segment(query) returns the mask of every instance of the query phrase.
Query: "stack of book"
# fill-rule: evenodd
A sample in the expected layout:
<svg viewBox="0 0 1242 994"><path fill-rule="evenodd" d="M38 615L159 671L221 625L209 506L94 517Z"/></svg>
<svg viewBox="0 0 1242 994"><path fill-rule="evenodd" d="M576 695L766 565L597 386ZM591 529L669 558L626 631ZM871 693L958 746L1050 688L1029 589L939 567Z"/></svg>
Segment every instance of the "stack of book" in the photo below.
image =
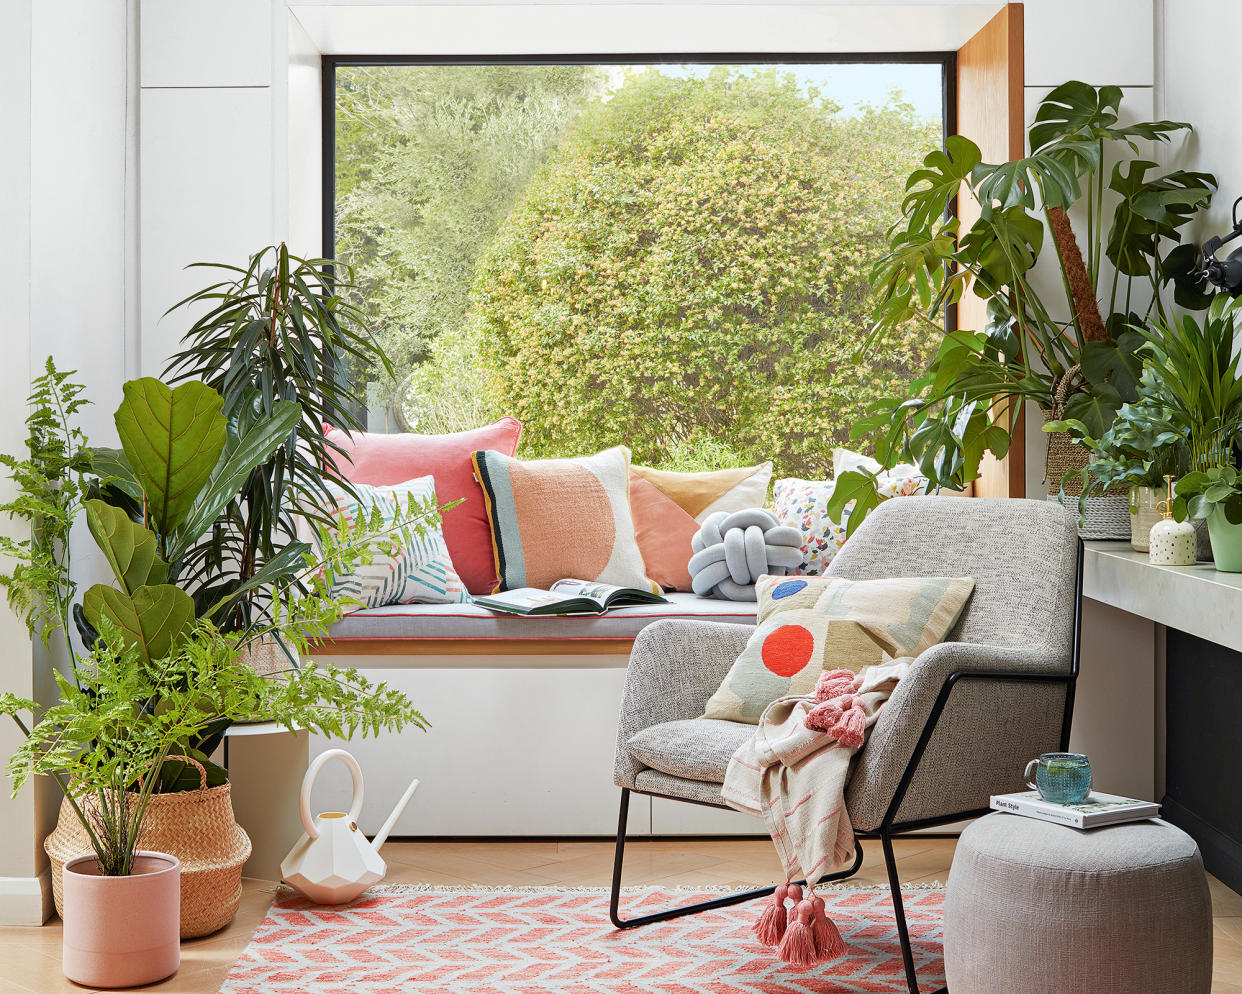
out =
<svg viewBox="0 0 1242 994"><path fill-rule="evenodd" d="M1043 800L1037 791L1032 791L992 796L989 803L992 809L1081 829L1093 828L1158 817L1160 804L1093 791L1082 803L1062 804Z"/></svg>

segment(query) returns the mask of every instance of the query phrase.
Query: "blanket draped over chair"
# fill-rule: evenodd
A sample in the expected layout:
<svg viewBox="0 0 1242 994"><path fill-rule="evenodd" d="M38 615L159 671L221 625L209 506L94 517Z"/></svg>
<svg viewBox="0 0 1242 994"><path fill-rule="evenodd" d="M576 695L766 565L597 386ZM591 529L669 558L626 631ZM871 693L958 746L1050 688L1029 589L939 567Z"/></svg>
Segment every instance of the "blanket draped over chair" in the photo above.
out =
<svg viewBox="0 0 1242 994"><path fill-rule="evenodd" d="M814 695L784 697L767 706L753 736L733 753L721 792L730 807L763 817L782 863L787 883L777 888L754 928L761 942L778 948L779 958L803 969L844 954L844 945L837 927L825 916L823 900L814 895L814 881L854 858L855 839L844 800L852 756L861 748L882 706L914 660L904 657L855 672L848 670L827 671L820 676ZM806 893L791 880L800 875L807 882Z"/></svg>

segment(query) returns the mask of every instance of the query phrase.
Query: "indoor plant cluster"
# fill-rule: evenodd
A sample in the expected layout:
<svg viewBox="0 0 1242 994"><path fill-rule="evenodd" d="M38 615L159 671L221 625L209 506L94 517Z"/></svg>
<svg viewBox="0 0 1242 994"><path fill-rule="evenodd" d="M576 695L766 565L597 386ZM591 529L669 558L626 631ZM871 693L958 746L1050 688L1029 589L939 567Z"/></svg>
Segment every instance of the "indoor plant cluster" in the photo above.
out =
<svg viewBox="0 0 1242 994"><path fill-rule="evenodd" d="M17 791L32 775L50 775L65 793L62 818L80 829L87 855L67 854L63 875L64 963L69 978L94 986L126 986L159 980L177 968L181 892L177 854L143 852L144 831L161 809L152 799L197 789L201 778L227 791L227 772L209 759L231 722L262 719L338 737L426 724L405 696L352 672L300 663L309 643L340 617L346 600L331 595L332 573L369 559L377 547L421 529L436 508L412 505L387 526L378 514L348 529L314 512L321 473L312 453L324 450L318 404L352 399L316 365L342 341L333 285L305 281L315 265L291 258L280 246L273 269L260 269L261 254L233 285L213 288L218 324L199 322L197 341L181 362L211 364L223 347L228 355L213 367L221 388L191 378L174 387L150 377L128 382L114 418L121 449L92 449L75 421L85 401L81 387L51 362L32 387L26 455L0 457L18 491L0 510L29 525L28 538L0 538L0 550L14 565L0 580L11 605L45 644L54 641L63 666L52 670L61 698L48 708L10 694L0 696L0 711L14 719L24 738L8 764ZM70 560L70 531L80 518L111 569L113 582L93 584L80 595ZM248 645L273 639L289 662L277 672L261 674L246 664ZM295 539L295 512L311 520L316 542ZM220 928L237 908L231 894L215 923Z"/></svg>
<svg viewBox="0 0 1242 994"><path fill-rule="evenodd" d="M902 220L889 232L889 250L872 271L877 298L868 346L915 320L942 340L934 361L903 395L880 401L854 429L854 437L871 436L882 464L915 463L934 487L960 488L977 478L984 453L1007 454L1016 417L1025 402L1035 403L1050 421L1080 422L1090 437L1100 439L1124 405L1138 400L1144 326L1171 322L1172 305L1201 310L1212 299L1198 288L1195 246L1181 243L1181 228L1210 201L1217 183L1211 174L1181 170L1163 171L1141 154L1140 142L1166 142L1191 127L1178 121L1119 124L1120 88L1071 81L1054 89L1043 101L1028 135L1030 155L997 165L983 162L979 148L962 136L950 136L908 180ZM830 511L838 521L847 502L857 502L848 525L854 529L880 500L873 475L854 471L839 479ZM987 301L986 327L945 332L944 313L971 295ZM1042 293L1031 277L1037 261L1050 248L1061 276L1057 293ZM1086 215L1086 237L1081 246L1069 219L1072 208ZM970 212L951 209L965 198L970 201ZM1054 490L1065 468L1050 473Z"/></svg>

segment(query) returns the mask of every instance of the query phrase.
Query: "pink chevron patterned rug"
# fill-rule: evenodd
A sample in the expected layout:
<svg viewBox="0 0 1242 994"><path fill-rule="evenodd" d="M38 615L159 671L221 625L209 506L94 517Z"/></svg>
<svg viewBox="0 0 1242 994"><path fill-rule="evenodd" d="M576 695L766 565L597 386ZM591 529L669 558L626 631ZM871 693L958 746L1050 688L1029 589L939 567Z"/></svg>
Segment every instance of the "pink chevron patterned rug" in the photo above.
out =
<svg viewBox="0 0 1242 994"><path fill-rule="evenodd" d="M335 908L316 906L290 891L282 890L221 990L235 994L565 994L902 994L906 988L888 888L822 889L822 894L849 947L846 957L802 973L774 959L773 953L756 942L750 928L761 907L753 902L627 931L616 931L608 921L606 889L484 888L458 889L399 885L376 887L351 904ZM944 984L941 945L943 888L917 888L903 895L922 987L930 990ZM631 890L622 904L626 916L720 894L720 890Z"/></svg>

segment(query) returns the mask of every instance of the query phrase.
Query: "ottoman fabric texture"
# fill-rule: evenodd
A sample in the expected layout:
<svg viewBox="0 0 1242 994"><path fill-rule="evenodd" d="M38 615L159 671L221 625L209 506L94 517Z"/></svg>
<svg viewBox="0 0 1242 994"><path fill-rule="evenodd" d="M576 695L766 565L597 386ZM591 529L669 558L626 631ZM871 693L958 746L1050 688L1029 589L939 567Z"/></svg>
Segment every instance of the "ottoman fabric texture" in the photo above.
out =
<svg viewBox="0 0 1242 994"><path fill-rule="evenodd" d="M945 909L944 947L947 985L952 994L1046 994L1051 991L1099 994L1210 994L1212 967L1211 895L1195 841L1179 829L1158 819L1084 831L1009 814L993 814L973 823L961 836L950 873Z"/></svg>

